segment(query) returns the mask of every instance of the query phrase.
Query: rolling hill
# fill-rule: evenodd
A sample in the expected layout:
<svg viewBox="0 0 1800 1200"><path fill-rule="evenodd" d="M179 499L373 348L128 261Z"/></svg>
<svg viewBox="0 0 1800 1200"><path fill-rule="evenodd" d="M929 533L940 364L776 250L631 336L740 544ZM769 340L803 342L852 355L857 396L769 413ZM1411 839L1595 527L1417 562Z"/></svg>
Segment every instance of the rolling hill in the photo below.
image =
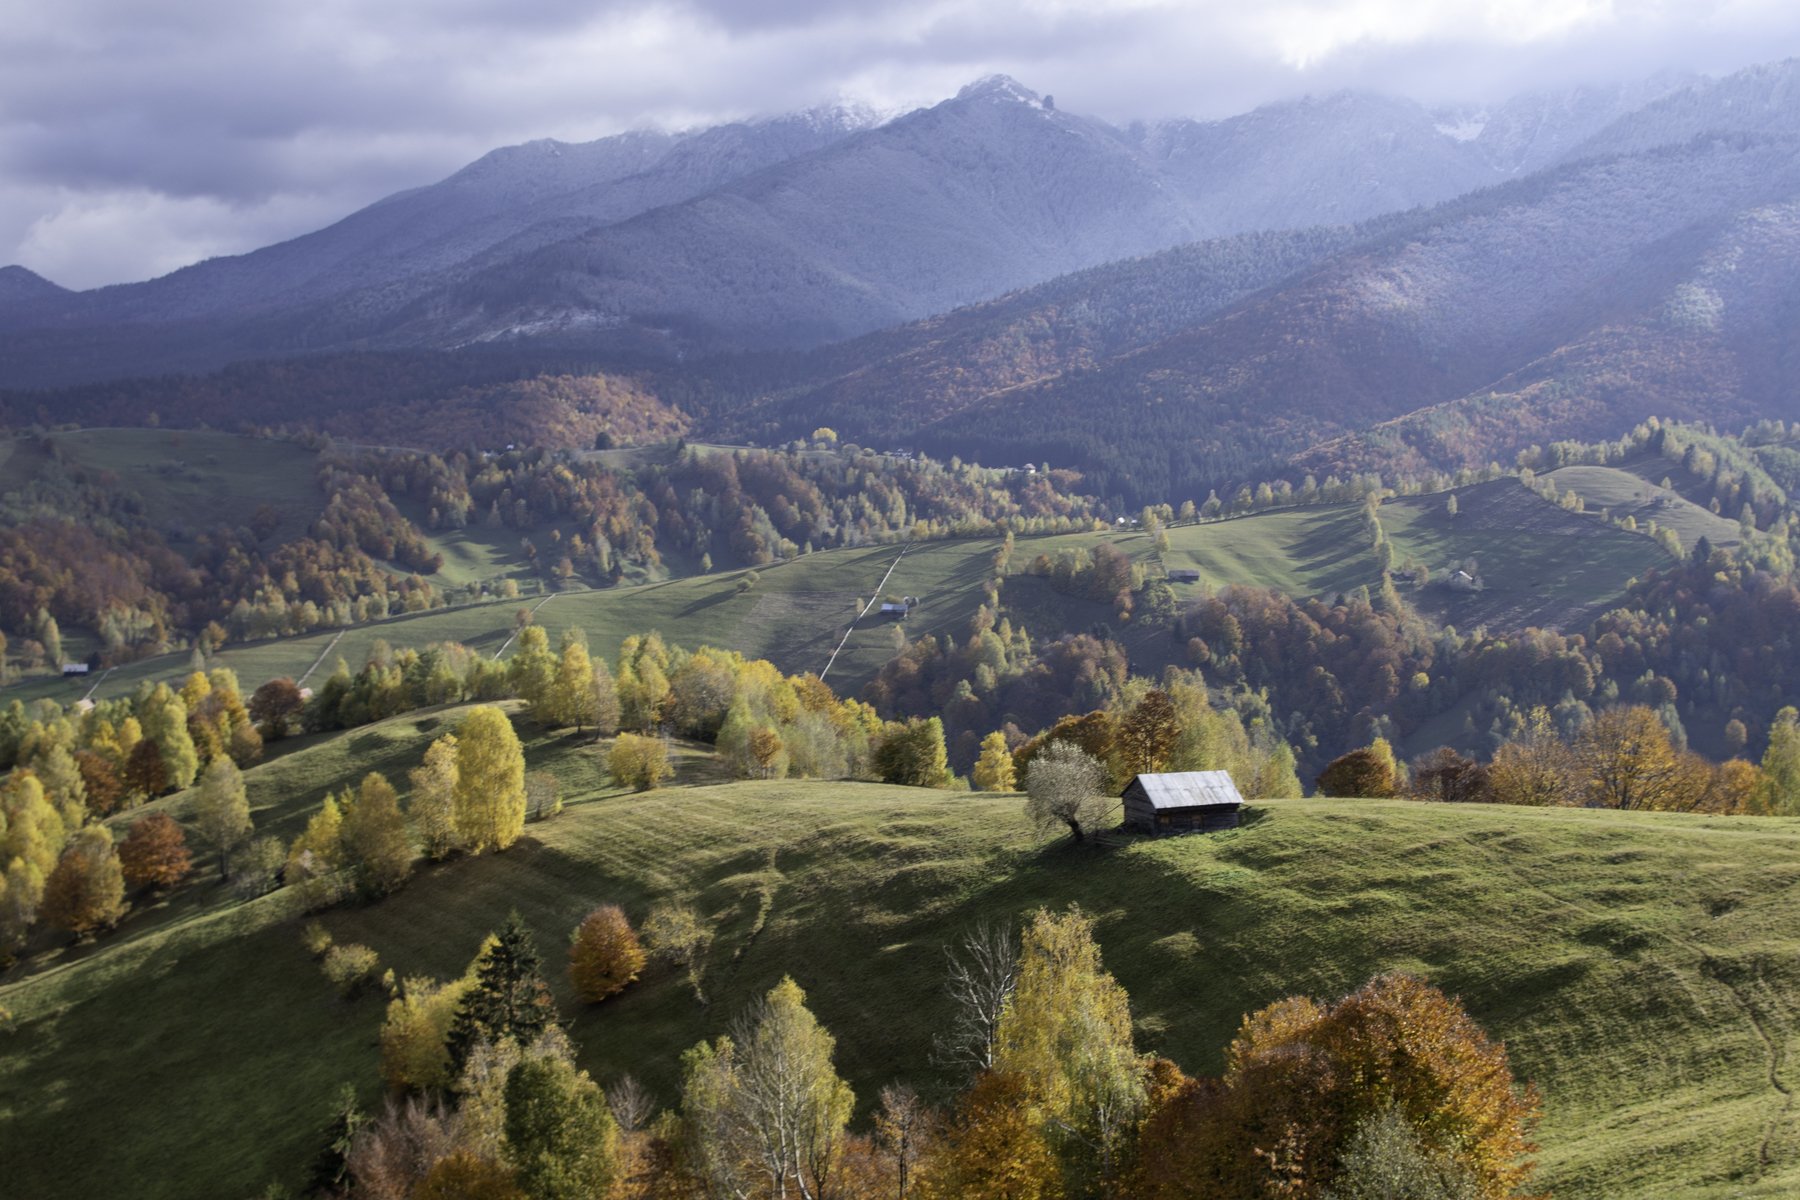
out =
<svg viewBox="0 0 1800 1200"><path fill-rule="evenodd" d="M1348 801L1263 801L1242 830L1082 854L1029 837L1016 799L837 783L716 784L702 759L684 759L678 788L626 796L604 787L587 744L536 739L529 763L558 774L571 807L505 854L427 869L388 901L324 916L337 940L368 943L397 974L459 972L483 936L516 907L536 933L586 1067L605 1080L630 1070L672 1104L678 1052L723 1028L745 1002L790 972L838 1040L838 1064L863 1102L896 1076L931 1085L928 1043L942 1020L941 948L978 917L1077 903L1097 917L1105 960L1131 994L1138 1045L1209 1073L1243 1013L1289 993L1334 997L1381 970L1408 969L1458 995L1544 1093L1540 1182L1560 1198L1775 1197L1800 1187L1800 1133L1786 1096L1796 1025L1794 881L1800 880L1800 828L1791 821ZM0 1150L54 1142L58 1154L12 1154L9 1185L32 1197L240 1195L296 1180L317 1147L336 1086L351 1081L373 1102L380 1000L337 1001L303 948L284 893L240 905L204 877L94 946L61 953L0 985L13 1025L0 1060ZM716 924L703 1009L680 980L660 972L601 1008L576 1010L556 966L566 933L593 903L619 901L635 918L666 897L694 904ZM456 714L417 714L297 749L248 773L259 828L293 831L320 794L376 766L398 774Z"/></svg>
<svg viewBox="0 0 1800 1200"><path fill-rule="evenodd" d="M452 640L493 655L506 650L522 607L557 640L565 629L581 628L595 650L611 655L622 638L656 629L671 643L691 648L708 644L770 659L788 673L832 669L827 680L843 695L857 695L896 652L897 636L965 638L991 575L999 540L978 538L879 546L822 551L759 569L746 587L747 571L725 571L597 590L581 588L402 615L354 627L222 647L212 660L235 671L246 690L282 675L315 684L341 659L356 669L381 642L396 649ZM1666 555L1651 539L1551 505L1512 479L1461 489L1458 517L1444 515L1445 495L1393 498L1382 507L1383 521L1400 561L1416 559L1440 577L1463 560L1476 559L1489 585L1479 594L1452 594L1440 588L1407 591L1409 603L1462 629L1517 630L1531 624L1573 631ZM1181 659L1181 648L1162 627L1117 623L1111 606L1059 591L1025 571L1037 555L1113 542L1153 577L1172 567L1197 567L1207 587L1242 584L1328 600L1380 582L1355 506L1321 504L1172 527L1166 554L1137 531L1018 538L1002 599L1008 617L1040 639L1105 627L1131 654L1134 671L1150 675ZM59 700L130 694L143 680L180 680L191 668L188 654L172 654L123 665L95 681L25 680L0 695ZM460 534L447 567L457 581L524 573L516 539L505 532L470 528ZM872 598L911 595L922 601L901 624L872 614L850 622Z"/></svg>

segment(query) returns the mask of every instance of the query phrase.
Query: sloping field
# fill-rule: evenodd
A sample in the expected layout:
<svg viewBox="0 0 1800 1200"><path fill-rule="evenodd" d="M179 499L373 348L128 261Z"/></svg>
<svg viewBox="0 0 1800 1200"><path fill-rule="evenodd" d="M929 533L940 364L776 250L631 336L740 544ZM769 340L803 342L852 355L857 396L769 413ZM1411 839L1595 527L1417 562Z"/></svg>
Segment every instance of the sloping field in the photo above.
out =
<svg viewBox="0 0 1800 1200"><path fill-rule="evenodd" d="M1268 802L1241 831L1088 853L1037 843L1026 831L1017 798L948 795L870 785L789 782L697 786L632 797L601 788L591 749L573 741L532 745L532 764L556 770L574 804L506 854L431 868L386 902L325 917L336 937L370 944L398 974L459 972L482 936L516 907L537 933L585 1065L603 1079L634 1071L668 1104L675 1099L678 1052L722 1030L746 1001L791 972L839 1040L838 1063L864 1102L896 1076L930 1083L929 1040L946 1016L938 985L944 944L977 918L1077 902L1098 917L1105 959L1131 993L1141 1047L1209 1072L1243 1013L1291 992L1334 997L1381 970L1413 970L1459 995L1545 1093L1541 1182L1562 1198L1776 1197L1800 1191L1800 1131L1789 1101L1800 998L1800 822L1341 801ZM9 1164L8 1193L39 1198L240 1196L299 1179L339 1082L353 1081L374 1101L380 1000L337 1001L302 948L280 893L244 906L225 900L209 881L170 902L169 916L137 916L102 946L0 987L17 1024L0 1053L0 1156ZM619 901L635 919L663 897L691 902L717 925L702 1009L682 981L658 972L607 1005L577 1011L556 967L569 930L593 903ZM307 796L376 762L397 767L449 714L429 714L307 747L249 773L262 824L297 821Z"/></svg>
<svg viewBox="0 0 1800 1200"><path fill-rule="evenodd" d="M1570 465L1545 475L1563 492L1572 491L1582 497L1589 511L1609 510L1616 519L1631 515L1643 529L1651 522L1674 530L1688 551L1702 535L1716 546L1736 546L1741 539L1737 522L1717 514L1638 473L1623 468ZM1666 469L1671 465L1658 458L1643 469Z"/></svg>
<svg viewBox="0 0 1800 1200"><path fill-rule="evenodd" d="M1425 614L1464 630L1481 624L1500 631L1535 627L1574 630L1623 591L1627 581L1670 559L1648 536L1622 531L1605 523L1597 514L1577 514L1548 503L1515 480L1503 479L1456 490L1458 513L1449 515L1446 494L1394 498L1382 505L1380 519L1400 562L1412 557L1424 563L1438 582L1464 560L1474 559L1485 587L1478 593L1459 593L1441 585L1405 592L1407 599Z"/></svg>

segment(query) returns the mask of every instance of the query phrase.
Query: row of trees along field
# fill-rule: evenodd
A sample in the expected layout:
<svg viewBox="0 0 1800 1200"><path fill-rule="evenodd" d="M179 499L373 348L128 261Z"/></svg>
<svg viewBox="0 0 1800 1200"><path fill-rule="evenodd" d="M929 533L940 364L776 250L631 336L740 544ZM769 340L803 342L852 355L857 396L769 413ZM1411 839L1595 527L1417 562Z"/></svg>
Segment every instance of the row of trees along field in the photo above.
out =
<svg viewBox="0 0 1800 1200"><path fill-rule="evenodd" d="M1218 1078L1196 1078L1135 1048L1129 996L1104 967L1092 919L1076 909L1035 912L1021 933L1005 922L976 927L949 949L942 1028L929 1075L955 1081L937 1104L901 1079L882 1087L863 1130L851 1126L857 1098L835 1069L835 1039L810 1013L802 987L787 977L732 1022L729 1031L682 1056L680 1093L666 1109L628 1074L600 1084L578 1067L545 978L546 963L517 915L481 946L461 978L391 983L379 1041L387 1098L378 1114L361 1112L349 1087L328 1124L312 1182L313 1194L373 1200L443 1197L543 1200L614 1198L896 1200L1200 1200L1282 1195L1300 1200L1474 1200L1518 1196L1531 1179L1536 1094L1515 1084L1504 1048L1490 1041L1454 1000L1409 975L1382 976L1331 1004L1293 996L1245 1017ZM567 970L583 1003L604 1004L652 965L689 973L708 934L693 912L659 905L646 916L641 936L618 905L598 906L571 933ZM363 946L336 946L316 927L306 936L325 973L349 1001L380 987L376 957Z"/></svg>
<svg viewBox="0 0 1800 1200"><path fill-rule="evenodd" d="M160 652L187 641L205 647L355 624L489 595L517 595L517 578L451 587L433 579L444 563L425 533L481 525L522 534L520 573L553 584L577 578L598 587L662 574L664 555L682 554L701 568L764 564L817 549L897 539L1093 529L1100 512L1070 473L1010 474L950 463L797 450L716 451L683 445L616 467L601 459L544 450L453 453L347 451L318 440L317 511L302 537L280 540L278 509L264 504L243 522L197 530L179 553L149 514L149 506L114 475L76 462L53 437L33 443L42 465L28 485L0 496L0 651L20 668L60 666L60 640L45 636L46 621L94 633L100 661L110 664Z"/></svg>

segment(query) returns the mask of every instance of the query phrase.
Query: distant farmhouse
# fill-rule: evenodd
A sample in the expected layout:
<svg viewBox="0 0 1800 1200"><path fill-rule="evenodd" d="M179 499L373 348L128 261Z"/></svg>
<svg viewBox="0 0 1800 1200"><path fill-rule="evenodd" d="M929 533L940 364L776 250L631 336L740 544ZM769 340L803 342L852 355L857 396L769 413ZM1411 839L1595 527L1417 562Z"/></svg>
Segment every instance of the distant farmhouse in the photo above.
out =
<svg viewBox="0 0 1800 1200"><path fill-rule="evenodd" d="M890 616L903 619L908 615L912 607L916 606L919 602L916 598L908 596L897 602L887 601L882 603L879 610L879 615Z"/></svg>
<svg viewBox="0 0 1800 1200"><path fill-rule="evenodd" d="M1199 582L1201 575L1199 569L1185 568L1167 569L1167 578L1170 582L1191 583Z"/></svg>
<svg viewBox="0 0 1800 1200"><path fill-rule="evenodd" d="M90 673L90 665L86 663L71 662L62 664L62 674L64 678L72 677L85 676Z"/></svg>
<svg viewBox="0 0 1800 1200"><path fill-rule="evenodd" d="M1226 771L1209 771L1143 774L1136 776L1121 794L1126 829L1161 836L1194 832L1211 832L1236 828L1244 801Z"/></svg>

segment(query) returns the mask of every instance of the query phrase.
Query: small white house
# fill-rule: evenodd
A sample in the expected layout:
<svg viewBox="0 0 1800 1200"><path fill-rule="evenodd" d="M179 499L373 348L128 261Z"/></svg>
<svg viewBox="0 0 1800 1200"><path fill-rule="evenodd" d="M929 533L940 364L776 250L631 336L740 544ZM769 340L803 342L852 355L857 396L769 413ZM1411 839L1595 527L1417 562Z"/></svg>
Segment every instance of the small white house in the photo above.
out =
<svg viewBox="0 0 1800 1200"><path fill-rule="evenodd" d="M61 672L64 678L85 676L90 673L90 666L86 663L72 663L62 663Z"/></svg>

